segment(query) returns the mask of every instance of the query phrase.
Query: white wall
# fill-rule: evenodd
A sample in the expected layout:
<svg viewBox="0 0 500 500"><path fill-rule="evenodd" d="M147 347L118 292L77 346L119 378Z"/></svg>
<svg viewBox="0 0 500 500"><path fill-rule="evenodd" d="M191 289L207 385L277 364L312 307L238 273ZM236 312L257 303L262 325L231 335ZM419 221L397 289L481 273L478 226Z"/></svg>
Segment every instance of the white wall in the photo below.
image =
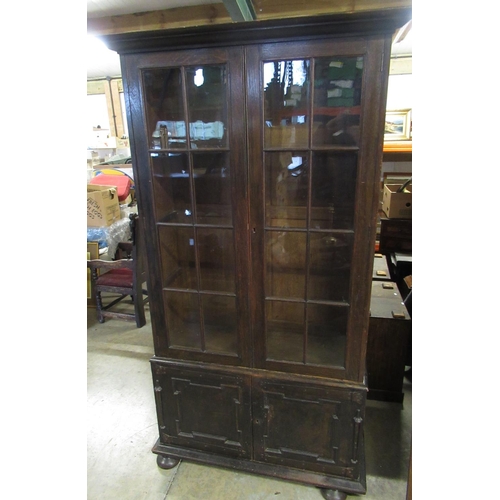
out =
<svg viewBox="0 0 500 500"><path fill-rule="evenodd" d="M412 82L412 74L403 74L401 75L390 75L389 80L387 102L387 109L389 110L412 109L412 97L413 93Z"/></svg>
<svg viewBox="0 0 500 500"><path fill-rule="evenodd" d="M387 102L387 109L392 110L413 109L412 100L413 93L412 82L412 73L408 74L393 74L389 76L389 80ZM387 172L397 172L412 173L412 161L393 161L391 162L382 162L382 173Z"/></svg>

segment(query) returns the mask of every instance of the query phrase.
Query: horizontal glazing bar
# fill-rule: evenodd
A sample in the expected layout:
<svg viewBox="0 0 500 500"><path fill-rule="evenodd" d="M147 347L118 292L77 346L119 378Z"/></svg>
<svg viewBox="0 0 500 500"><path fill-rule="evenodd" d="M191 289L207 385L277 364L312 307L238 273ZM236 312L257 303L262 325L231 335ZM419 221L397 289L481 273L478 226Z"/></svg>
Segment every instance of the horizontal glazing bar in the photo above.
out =
<svg viewBox="0 0 500 500"><path fill-rule="evenodd" d="M344 307L349 307L351 303L345 302L335 301L313 300L307 300L292 298L286 298L271 296L267 296L263 299L266 301L292 302L302 304L311 304L324 305Z"/></svg>
<svg viewBox="0 0 500 500"><path fill-rule="evenodd" d="M205 290L187 289L183 289L167 287L164 287L163 290L166 291L171 292L188 293L192 293L204 295L222 296L227 297L231 297L235 298L236 294L235 293L225 292L217 292Z"/></svg>
<svg viewBox="0 0 500 500"><path fill-rule="evenodd" d="M321 145L323 146L313 146L310 148L299 147L301 148L293 147L295 148L287 147L267 147L263 148L263 152L278 152L289 151L293 150L294 151L299 149L301 150L308 149L306 150L317 151L342 152L355 152L359 151L359 146L334 146L336 145L328 146Z"/></svg>
<svg viewBox="0 0 500 500"><path fill-rule="evenodd" d="M312 233L322 233L343 234L354 234L354 230L340 229L329 229L327 228L323 229L303 228L299 228L281 227L267 226L263 228L267 231L284 232L298 232L303 233L307 232Z"/></svg>
<svg viewBox="0 0 500 500"><path fill-rule="evenodd" d="M195 227L201 227L205 229L234 229L234 227L230 225L214 225L197 223L197 224L175 223L171 223L160 221L155 223L158 226L181 227L187 227L191 228Z"/></svg>

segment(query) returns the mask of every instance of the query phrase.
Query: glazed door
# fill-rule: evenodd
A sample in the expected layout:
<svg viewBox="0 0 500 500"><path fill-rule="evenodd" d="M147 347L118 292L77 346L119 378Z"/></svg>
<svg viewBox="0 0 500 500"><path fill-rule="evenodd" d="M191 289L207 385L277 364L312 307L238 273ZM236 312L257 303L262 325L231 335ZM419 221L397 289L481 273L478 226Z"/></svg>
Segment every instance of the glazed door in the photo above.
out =
<svg viewBox="0 0 500 500"><path fill-rule="evenodd" d="M234 48L128 55L124 59L131 121L136 139L133 152L137 166L140 211L145 215L147 242L156 355L177 359L221 363L362 381L367 330L383 130L385 88L380 77L386 43L381 40L353 39L268 44Z"/></svg>
<svg viewBox="0 0 500 500"><path fill-rule="evenodd" d="M150 226L146 232L151 270L152 319L155 329L155 355L190 360L249 365L248 326L248 296L247 183L246 132L244 126L243 49L236 48L149 54L125 59L129 89L129 105L134 133L140 139L135 141L140 209Z"/></svg>
<svg viewBox="0 0 500 500"><path fill-rule="evenodd" d="M251 200L253 308L252 323L256 342L255 365L267 369L362 380L362 347L367 328L371 273L374 247L378 165L381 154L380 137L371 131L381 129L380 85L366 78L376 64L380 67L383 44L354 40L349 42L331 41L271 44L248 49L247 68Z"/></svg>

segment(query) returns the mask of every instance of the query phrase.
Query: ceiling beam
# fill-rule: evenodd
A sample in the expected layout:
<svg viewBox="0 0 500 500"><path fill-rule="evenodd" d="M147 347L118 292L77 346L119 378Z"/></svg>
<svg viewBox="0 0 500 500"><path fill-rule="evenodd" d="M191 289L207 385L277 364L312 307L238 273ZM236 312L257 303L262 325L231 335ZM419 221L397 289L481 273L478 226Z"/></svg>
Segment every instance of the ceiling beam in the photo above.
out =
<svg viewBox="0 0 500 500"><path fill-rule="evenodd" d="M101 35L131 32L155 30L167 29L214 24L230 23L231 19L226 9L222 3L214 3L156 11L87 19L87 34L92 35Z"/></svg>
<svg viewBox="0 0 500 500"><path fill-rule="evenodd" d="M368 11L374 11L399 8L412 8L412 0L253 0L254 5L258 20L294 17L320 15L343 13L354 13Z"/></svg>
<svg viewBox="0 0 500 500"><path fill-rule="evenodd" d="M245 21L252 21L257 19L254 6L253 5L252 0L222 0L232 20L236 22Z"/></svg>
<svg viewBox="0 0 500 500"><path fill-rule="evenodd" d="M229 5L239 10L242 17L243 1L248 6L252 6L257 21L271 19L342 13L353 13L371 10L375 11L396 8L411 8L413 0L223 0L223 2L132 14L87 19L87 33L91 35L101 35L167 29L214 24L233 23L232 16L238 14L229 14Z"/></svg>

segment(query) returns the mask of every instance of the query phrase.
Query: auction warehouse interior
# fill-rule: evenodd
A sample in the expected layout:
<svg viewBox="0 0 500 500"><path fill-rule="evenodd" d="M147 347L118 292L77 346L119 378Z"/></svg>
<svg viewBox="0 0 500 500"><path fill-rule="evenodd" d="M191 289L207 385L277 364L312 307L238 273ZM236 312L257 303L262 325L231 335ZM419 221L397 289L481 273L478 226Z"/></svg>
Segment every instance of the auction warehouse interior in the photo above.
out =
<svg viewBox="0 0 500 500"><path fill-rule="evenodd" d="M247 0L177 1L87 0L87 102L87 499L92 500L259 500L278 498L285 500L343 499L412 500L412 1L360 1L347 8L344 2Z"/></svg>

